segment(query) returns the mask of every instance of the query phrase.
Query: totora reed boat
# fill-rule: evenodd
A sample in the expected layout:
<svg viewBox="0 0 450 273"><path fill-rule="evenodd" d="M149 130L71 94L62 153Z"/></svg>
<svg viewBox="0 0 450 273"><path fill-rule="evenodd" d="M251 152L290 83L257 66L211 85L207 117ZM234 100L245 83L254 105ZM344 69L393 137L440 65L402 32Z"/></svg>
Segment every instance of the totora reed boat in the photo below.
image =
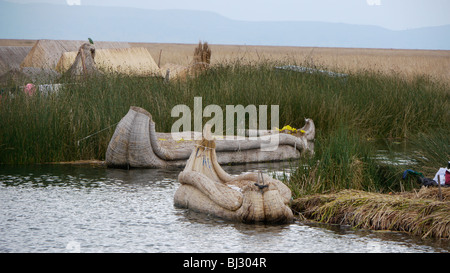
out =
<svg viewBox="0 0 450 273"><path fill-rule="evenodd" d="M108 167L127 168L153 168L184 167L195 145L195 141L185 139L201 139L201 132L161 133L155 131L155 124L150 113L139 107L131 106L128 112L119 122L107 148L106 157L106 163ZM258 137L235 136L232 140L227 137L213 136L215 140L215 151L218 155L218 164L234 164L256 162L281 161L299 158L305 152L313 153L315 130L314 122L310 119L305 119L306 124L295 135L281 132L276 130L258 131ZM273 143L273 149L263 149L263 145L269 145Z"/></svg>
<svg viewBox="0 0 450 273"><path fill-rule="evenodd" d="M291 191L285 184L262 173L248 173L237 176L231 176L222 169L218 162L218 156L215 149L215 141L207 134L211 127L205 126L205 137L201 140L196 142L189 159L183 171L179 174L178 179L181 184L174 196L174 206L181 208L186 208L195 211L208 214L225 219L247 223L290 223L293 219L293 213L288 205L291 198Z"/></svg>

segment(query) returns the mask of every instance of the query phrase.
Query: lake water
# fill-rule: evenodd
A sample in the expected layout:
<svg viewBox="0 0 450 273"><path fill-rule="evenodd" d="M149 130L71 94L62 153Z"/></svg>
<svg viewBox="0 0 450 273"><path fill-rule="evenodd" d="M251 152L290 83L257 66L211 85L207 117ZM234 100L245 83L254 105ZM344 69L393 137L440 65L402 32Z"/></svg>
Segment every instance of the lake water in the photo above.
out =
<svg viewBox="0 0 450 273"><path fill-rule="evenodd" d="M448 241L431 239L423 240L417 237L395 232L376 232L335 225L307 224L298 220L291 224L283 225L250 225L231 222L173 207L173 196L179 185L177 178L180 169L165 170L143 169L121 170L95 166L54 165L2 166L0 168L0 252L133 252L160 252L233 253L237 252L252 253L262 252L277 253L296 253L339 252L354 253L381 252L385 253L400 252L450 252ZM225 170L232 174L259 169L269 172L289 167L284 163L272 163L268 164L249 164L241 166L225 166Z"/></svg>

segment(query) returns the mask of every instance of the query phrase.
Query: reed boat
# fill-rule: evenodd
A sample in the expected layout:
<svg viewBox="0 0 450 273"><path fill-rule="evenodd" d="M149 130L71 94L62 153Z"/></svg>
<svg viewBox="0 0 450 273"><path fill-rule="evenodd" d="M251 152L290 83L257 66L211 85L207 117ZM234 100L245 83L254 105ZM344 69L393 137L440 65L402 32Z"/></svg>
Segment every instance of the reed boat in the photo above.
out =
<svg viewBox="0 0 450 273"><path fill-rule="evenodd" d="M207 137L196 142L185 167L178 177L180 184L174 196L174 206L184 208L229 220L247 223L290 223L293 219L293 213L289 206L291 198L291 191L285 184L261 172L247 173L236 176L232 176L225 172L217 161L220 155L216 154L215 140ZM210 128L205 127L205 131Z"/></svg>
<svg viewBox="0 0 450 273"><path fill-rule="evenodd" d="M184 167L195 145L195 139L201 139L202 132L161 133L155 131L155 124L150 113L143 108L131 106L127 114L120 120L110 141L106 153L106 166L114 168L155 168ZM256 137L236 136L231 139L227 137L213 136L215 140L215 151L219 155L217 159L219 164L239 164L257 162L281 161L300 158L303 153L314 153L315 123L310 119L306 119L304 127L295 135L272 130L258 131ZM271 143L275 143L272 149L268 148Z"/></svg>

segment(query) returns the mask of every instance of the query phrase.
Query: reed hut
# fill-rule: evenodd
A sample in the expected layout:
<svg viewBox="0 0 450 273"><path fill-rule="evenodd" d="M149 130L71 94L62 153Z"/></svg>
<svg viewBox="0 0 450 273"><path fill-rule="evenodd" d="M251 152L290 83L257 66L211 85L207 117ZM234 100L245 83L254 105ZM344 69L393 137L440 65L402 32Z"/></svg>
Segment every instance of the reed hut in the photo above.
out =
<svg viewBox="0 0 450 273"><path fill-rule="evenodd" d="M92 44L88 43L84 43L84 44L80 46L75 59L73 63L68 70L67 73L70 77L91 76L97 75L100 73L96 66L95 59L96 52L95 48Z"/></svg>
<svg viewBox="0 0 450 273"><path fill-rule="evenodd" d="M0 84L5 85L9 85L22 86L28 83L43 84L49 84L57 82L57 81L61 75L55 71L50 69L45 69L33 67L25 67L23 68L14 68L10 70L2 75L0 75Z"/></svg>
<svg viewBox="0 0 450 273"><path fill-rule="evenodd" d="M0 49L0 75L2 75L13 69L19 69L20 65L31 49L33 47L25 46L1 46Z"/></svg>
<svg viewBox="0 0 450 273"><path fill-rule="evenodd" d="M21 63L21 67L37 67L51 69L55 70L59 60L64 52L78 52L80 46L84 44L86 41L68 40L38 40ZM131 46L125 42L108 42L98 41L94 43L97 51L98 49L115 48L128 48Z"/></svg>
<svg viewBox="0 0 450 273"><path fill-rule="evenodd" d="M123 48L101 49L95 49L95 64L99 70L110 73L119 73L131 75L147 76L157 74L159 73L159 68L149 52L146 48L138 47L132 48ZM65 73L75 61L78 52L64 52L62 55L56 67L56 70L61 73Z"/></svg>
<svg viewBox="0 0 450 273"><path fill-rule="evenodd" d="M179 174L178 179L180 186L173 197L175 206L180 207L234 221L238 221L246 223L287 223L293 221L293 214L288 205L291 198L291 191L285 184L262 173L249 173L240 175L236 177L230 175L223 170L219 164L217 158L215 142L210 132L210 127L206 126L203 139L197 142L183 171Z"/></svg>

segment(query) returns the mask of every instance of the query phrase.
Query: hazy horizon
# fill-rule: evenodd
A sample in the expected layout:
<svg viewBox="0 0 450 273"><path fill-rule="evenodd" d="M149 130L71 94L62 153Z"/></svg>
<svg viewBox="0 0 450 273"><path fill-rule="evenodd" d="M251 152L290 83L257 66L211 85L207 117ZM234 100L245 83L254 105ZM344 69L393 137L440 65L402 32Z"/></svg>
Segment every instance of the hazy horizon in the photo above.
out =
<svg viewBox="0 0 450 273"><path fill-rule="evenodd" d="M0 38L23 39L62 39L77 40L91 37L96 40L111 41L179 43L195 43L201 40L219 44L268 45L294 46L331 47L404 48L409 49L450 49L450 8L450 1L436 0L427 1L415 0L411 1L399 0L355 0L339 1L327 0L313 1L309 0L247 1L192 0L187 2L179 0L165 1L120 0L114 1L96 0L0 0L0 25L5 26L0 29Z"/></svg>
<svg viewBox="0 0 450 273"><path fill-rule="evenodd" d="M404 30L425 27L440 26L450 24L450 1L446 0L348 0L341 1L329 0L279 0L275 1L269 0L229 0L225 1L215 0L192 0L188 1L182 0L161 1L149 0L21 0L5 0L14 3L47 3L67 5L71 6L84 5L106 7L126 7L143 9L162 10L173 9L214 12L232 20L247 21L306 21L340 23L377 26L383 27L392 30Z"/></svg>

